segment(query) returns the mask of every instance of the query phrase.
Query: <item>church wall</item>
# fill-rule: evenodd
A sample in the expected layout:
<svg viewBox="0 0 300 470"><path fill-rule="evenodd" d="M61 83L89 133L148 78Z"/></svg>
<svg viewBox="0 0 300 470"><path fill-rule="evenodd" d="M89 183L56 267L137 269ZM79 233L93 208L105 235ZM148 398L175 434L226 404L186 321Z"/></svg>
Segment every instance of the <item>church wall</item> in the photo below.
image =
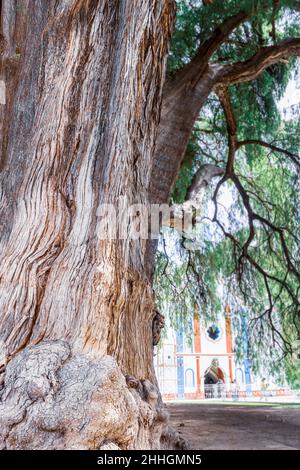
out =
<svg viewBox="0 0 300 470"><path fill-rule="evenodd" d="M255 378L251 373L251 384L246 384L245 361L237 362L233 353L231 357L230 341L226 341L226 327L225 318L217 320L216 324L220 329L220 336L215 340L208 337L207 329L213 324L204 325L194 324L196 338L187 338L183 331L174 331L170 326L166 328L167 333L163 338L159 346L155 348L154 359L158 382L164 400L185 399L195 399L204 398L204 374L211 365L213 359L217 359L221 370L224 374L226 391L228 392L237 386L231 383L229 361L229 354L231 358L232 380L236 379L238 386L239 393L241 400L247 396L261 397L261 378ZM283 396L289 393L285 386L280 387L267 378L268 390L273 391L274 396ZM196 329L200 333L197 340ZM227 395L229 399L231 394Z"/></svg>

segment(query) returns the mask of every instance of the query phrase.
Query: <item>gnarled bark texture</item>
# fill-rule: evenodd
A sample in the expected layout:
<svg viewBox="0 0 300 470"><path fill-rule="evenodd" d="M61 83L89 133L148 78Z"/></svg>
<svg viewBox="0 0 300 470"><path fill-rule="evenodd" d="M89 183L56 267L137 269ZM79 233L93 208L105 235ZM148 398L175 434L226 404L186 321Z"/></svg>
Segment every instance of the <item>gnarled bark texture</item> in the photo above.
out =
<svg viewBox="0 0 300 470"><path fill-rule="evenodd" d="M39 345L27 347L7 366L5 388L1 395L0 412L1 429L0 434L0 449L78 449L87 450L94 449L140 449L168 447L173 446L182 447L184 443L179 436L174 436L166 426L168 416L166 410L158 404L159 396L157 389L147 380L141 381L125 378L112 356L105 356L92 361L84 354L74 356L67 342L61 341L45 341Z"/></svg>
<svg viewBox="0 0 300 470"><path fill-rule="evenodd" d="M126 195L130 203L147 203L147 185L159 114L164 65L173 10L170 2L61 1L57 2L20 2L28 24L18 59L18 78L14 93L8 93L7 112L12 113L11 119L5 119L4 130L7 144L2 153L1 196L2 222L1 255L1 335L9 357L28 344L47 339L64 339L70 341L75 349L98 354L113 353L122 367L134 374L145 374L145 363L149 362L137 341L138 333L145 338L151 336L152 292L144 268L145 247L141 243L99 241L97 229L97 209L101 203L117 203L120 196ZM126 364L127 348L136 348L137 364ZM3 56L3 69L11 58ZM134 318L141 313L139 326Z"/></svg>
<svg viewBox="0 0 300 470"><path fill-rule="evenodd" d="M155 313L151 283L151 265L147 240L99 240L99 206L106 203L118 204L120 197L126 196L128 204L148 204L150 177L159 118L167 51L174 18L174 2L170 0L2 0L1 5L1 49L0 78L6 89L5 104L0 104L1 160L0 186L1 234L0 263L0 377L2 382L0 422L2 448L77 448L92 449L108 446L123 448L158 448L162 433L167 443L165 412L154 385L152 324Z"/></svg>

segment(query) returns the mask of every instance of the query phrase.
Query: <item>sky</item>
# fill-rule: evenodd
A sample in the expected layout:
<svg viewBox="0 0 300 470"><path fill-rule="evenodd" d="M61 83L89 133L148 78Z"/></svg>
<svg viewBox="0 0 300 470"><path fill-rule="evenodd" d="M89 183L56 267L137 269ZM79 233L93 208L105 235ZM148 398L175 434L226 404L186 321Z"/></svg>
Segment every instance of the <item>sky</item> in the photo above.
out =
<svg viewBox="0 0 300 470"><path fill-rule="evenodd" d="M283 97L277 103L283 119L289 117L288 109L295 105L300 105L300 75L299 77L295 77L289 81L287 88ZM231 190L227 187L222 187L222 191L220 201L224 207L225 211L223 209L222 213L225 218L225 227L226 225L226 211L229 211L231 206L233 202L233 195ZM214 207L212 203L209 208L209 216L212 216L214 211Z"/></svg>
<svg viewBox="0 0 300 470"><path fill-rule="evenodd" d="M284 110L286 110L292 106L299 104L300 104L300 78L296 79L295 77L294 79L290 80L287 87L286 91L284 95L278 103L278 107L283 115L284 115Z"/></svg>

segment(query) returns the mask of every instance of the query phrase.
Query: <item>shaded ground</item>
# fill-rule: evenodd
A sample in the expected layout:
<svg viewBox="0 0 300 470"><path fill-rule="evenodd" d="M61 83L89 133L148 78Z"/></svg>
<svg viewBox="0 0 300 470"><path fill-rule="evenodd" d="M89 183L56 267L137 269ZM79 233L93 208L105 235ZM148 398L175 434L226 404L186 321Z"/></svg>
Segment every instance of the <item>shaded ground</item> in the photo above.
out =
<svg viewBox="0 0 300 470"><path fill-rule="evenodd" d="M200 450L211 449L242 449L291 450L300 449L300 405L274 405L270 404L264 405L256 403L248 404L227 403L191 402L189 403L169 403L168 406L173 426L184 438L188 440L192 449Z"/></svg>

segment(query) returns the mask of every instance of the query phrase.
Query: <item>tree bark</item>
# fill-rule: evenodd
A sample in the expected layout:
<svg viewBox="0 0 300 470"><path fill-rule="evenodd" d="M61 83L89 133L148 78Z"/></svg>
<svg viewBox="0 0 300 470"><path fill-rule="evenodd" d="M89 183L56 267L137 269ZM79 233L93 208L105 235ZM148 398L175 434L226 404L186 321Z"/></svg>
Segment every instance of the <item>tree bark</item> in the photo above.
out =
<svg viewBox="0 0 300 470"><path fill-rule="evenodd" d="M170 0L61 0L57 1L3 0L1 12L1 52L0 78L5 85L6 101L1 105L1 189L0 352L3 388L1 399L2 448L68 448L80 445L80 426L92 419L92 430L81 444L82 448L99 448L108 438L119 447L157 447L162 431L162 405L154 387L152 323L155 313L151 283L151 267L148 242L144 240L99 240L99 206L109 203L117 205L124 195L128 204L149 204L149 183L160 113L162 89L169 40L174 20L174 2ZM104 382L111 385L106 405L116 406L115 401L122 396L129 419L109 436L101 429L101 413L95 413L93 393ZM84 404L72 433L67 433L67 420L59 423L58 415L59 403L63 403L65 416L75 403L80 403L83 398ZM133 377L127 384L135 391L130 396L123 374ZM131 429L130 437L123 439L125 425ZM102 358L108 354L115 359L108 364ZM67 397L68 386L72 392L69 404ZM129 409L133 397L135 412ZM48 435L43 442L41 430ZM91 372L93 379L85 381Z"/></svg>
<svg viewBox="0 0 300 470"><path fill-rule="evenodd" d="M274 63L300 53L299 39L290 39L262 49L246 62L223 65L210 63L211 56L236 27L248 18L248 13L241 12L225 21L200 48L194 59L163 87L169 41L174 21L174 0L1 0L0 5L0 220L0 448L150 448L182 446L182 441L168 429L166 413L157 390L153 364L153 347L158 327L151 282L155 244L146 239L131 240L128 234L135 229L134 217L125 219L125 237L107 240L100 237L100 210L104 204L111 204L124 214L125 205L138 204L136 212L144 211L150 203L167 203L182 161L195 120L211 91L256 78L261 72ZM200 174L195 186L202 187L207 178ZM217 169L211 177L224 171Z"/></svg>

